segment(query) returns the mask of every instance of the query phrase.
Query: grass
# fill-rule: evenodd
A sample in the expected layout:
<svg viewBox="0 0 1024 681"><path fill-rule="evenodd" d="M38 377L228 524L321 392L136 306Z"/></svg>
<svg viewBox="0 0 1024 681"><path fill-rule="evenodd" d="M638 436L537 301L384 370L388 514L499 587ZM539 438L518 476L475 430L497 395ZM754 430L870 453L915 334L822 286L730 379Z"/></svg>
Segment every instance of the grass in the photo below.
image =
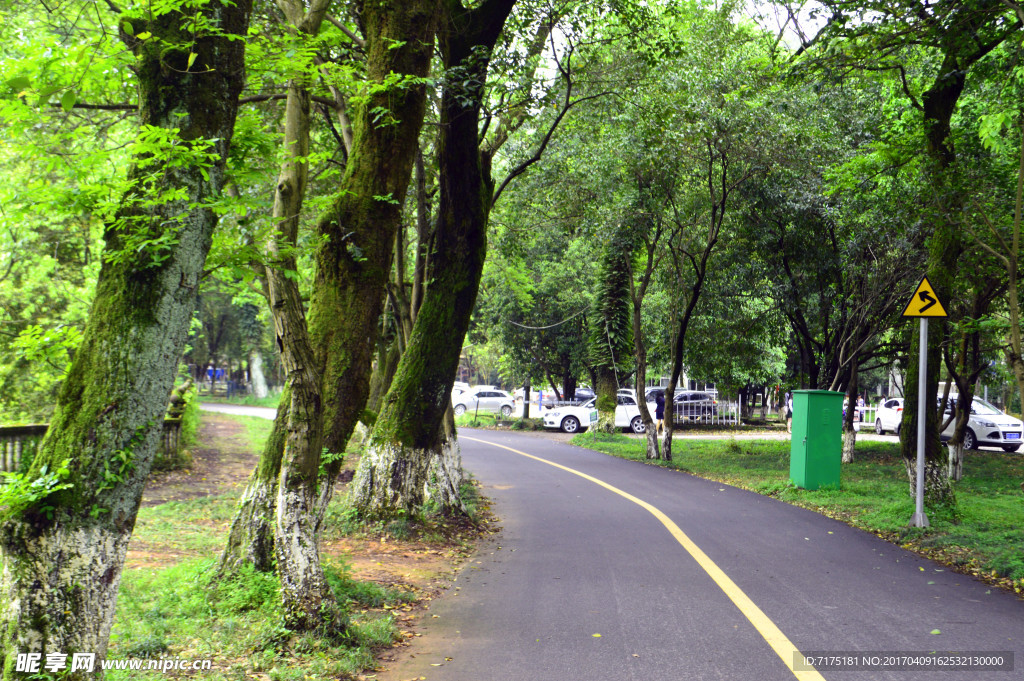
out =
<svg viewBox="0 0 1024 681"><path fill-rule="evenodd" d="M273 429L273 420L252 416L246 416L231 414L222 414L222 416L241 424L244 428L244 433L248 441L248 450L255 452L262 452L264 444L269 436Z"/></svg>
<svg viewBox="0 0 1024 681"><path fill-rule="evenodd" d="M213 568L236 510L240 490L227 494L166 503L140 509L133 536L133 549L143 552L122 575L108 659L139 658L158 659L212 659L214 670L203 672L203 679L240 681L261 677L276 681L316 679L354 679L363 670L374 666L373 651L401 639L392 611L406 608L415 597L412 592L354 579L345 564L325 555L323 559L328 584L350 618L350 640L342 641L333 635L293 633L283 628L278 576L245 569L230 579L219 578ZM253 417L228 416L244 425L249 448L260 452L273 422ZM114 680L167 678L166 674L156 670L111 670L106 677ZM336 494L327 515L336 518L346 513L345 500ZM345 528L335 528L329 519L325 540L341 535ZM166 567L154 567L167 556L179 562ZM475 488L470 487L466 499L475 506ZM354 521L348 530L355 531L358 526Z"/></svg>
<svg viewBox="0 0 1024 681"><path fill-rule="evenodd" d="M967 453L963 479L955 484L959 517L940 510L928 510L930 528L908 528L907 524L915 510L898 444L881 442L858 442L853 463L842 465L841 488L810 491L797 488L789 482L789 442L768 440L687 440L674 443L675 462L652 462L753 491L837 518L959 569L1020 593L1024 587L1024 497L1020 484L1024 476L1024 456L984 451ZM584 434L574 437L572 443L623 458L646 461L645 440L623 435Z"/></svg>
<svg viewBox="0 0 1024 681"><path fill-rule="evenodd" d="M205 394L201 394L200 398L202 402L260 407L277 408L280 402L281 390L272 390L266 398L258 399L251 395L235 396L229 397Z"/></svg>
<svg viewBox="0 0 1024 681"><path fill-rule="evenodd" d="M122 581L108 659L133 658L212 659L214 670L203 673L203 678L218 681L247 679L261 673L274 680L321 678L349 679L373 664L373 649L389 645L398 638L392 614L373 610L406 602L407 594L351 579L340 564L325 564L328 581L337 599L352 613L351 624L352 642L343 642L316 634L296 634L283 629L278 576L245 569L231 579L217 579L212 558L191 559L160 571L127 571ZM109 680L167 678L160 671L108 671Z"/></svg>
<svg viewBox="0 0 1024 681"><path fill-rule="evenodd" d="M511 425L503 426L514 430L544 430L543 418L532 418L524 419L519 416L504 417L500 413L482 412L475 416L470 411L455 417L456 426L463 427L492 429L497 428L499 423Z"/></svg>

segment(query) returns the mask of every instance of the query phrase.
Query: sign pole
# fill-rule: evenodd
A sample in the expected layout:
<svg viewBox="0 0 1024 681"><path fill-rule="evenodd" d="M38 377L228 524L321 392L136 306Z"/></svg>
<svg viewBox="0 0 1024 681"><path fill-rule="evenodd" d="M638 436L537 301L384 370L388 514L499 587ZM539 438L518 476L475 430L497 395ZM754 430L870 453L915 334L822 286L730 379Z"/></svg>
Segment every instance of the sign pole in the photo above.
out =
<svg viewBox="0 0 1024 681"><path fill-rule="evenodd" d="M909 525L916 527L929 527L929 522L924 510L926 422L927 408L935 409L934 396L927 396L927 377L928 321L930 317L944 318L948 316L935 290L926 277L923 277L903 312L902 317L920 318L919 350L918 397L916 477L915 511Z"/></svg>
<svg viewBox="0 0 1024 681"><path fill-rule="evenodd" d="M920 326L918 388L917 443L916 488L915 512L911 520L911 527L929 527L929 522L924 510L925 462L925 428L927 403L926 394L928 334L928 317L920 317Z"/></svg>

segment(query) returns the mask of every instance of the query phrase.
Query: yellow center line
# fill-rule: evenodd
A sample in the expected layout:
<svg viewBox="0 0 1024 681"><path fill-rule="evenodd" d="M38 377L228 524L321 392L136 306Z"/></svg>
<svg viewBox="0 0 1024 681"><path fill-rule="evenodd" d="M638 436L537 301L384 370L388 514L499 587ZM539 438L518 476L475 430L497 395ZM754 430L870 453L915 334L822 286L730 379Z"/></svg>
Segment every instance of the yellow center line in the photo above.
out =
<svg viewBox="0 0 1024 681"><path fill-rule="evenodd" d="M656 507L599 479L560 464L502 445L475 438L460 435L460 439L468 440L501 448L576 475L600 486L642 507L656 517L677 541L694 559L749 621L799 681L825 681L819 672L802 663L797 666L797 661L803 658L796 647L747 595L664 513Z"/></svg>

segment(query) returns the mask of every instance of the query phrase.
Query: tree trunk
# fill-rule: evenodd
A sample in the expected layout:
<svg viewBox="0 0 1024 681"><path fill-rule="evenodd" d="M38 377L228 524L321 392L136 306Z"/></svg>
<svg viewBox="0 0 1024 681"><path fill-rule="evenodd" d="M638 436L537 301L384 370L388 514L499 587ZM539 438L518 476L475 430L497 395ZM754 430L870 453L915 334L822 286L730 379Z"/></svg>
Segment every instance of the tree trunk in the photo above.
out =
<svg viewBox="0 0 1024 681"><path fill-rule="evenodd" d="M961 480L962 476L964 455L964 447L963 442L954 442L951 440L947 445L948 458L947 473L949 479L957 481Z"/></svg>
<svg viewBox="0 0 1024 681"><path fill-rule="evenodd" d="M252 564L255 569L262 572L272 572L275 568L274 531L276 512L277 486L285 440L291 399L290 390L286 385L283 391L272 431L262 451L260 460L250 477L248 484L241 498L229 532L228 542L219 560L218 571L223 576L234 574L244 564Z"/></svg>
<svg viewBox="0 0 1024 681"><path fill-rule="evenodd" d="M847 393L849 397L849 406L842 425L843 436L842 455L841 463L850 463L854 461L857 431L854 422L855 415L859 414L857 404L859 389L859 374L856 356L851 362L850 375L850 381Z"/></svg>
<svg viewBox="0 0 1024 681"><path fill-rule="evenodd" d="M662 458L666 461L672 461L672 443L675 419L675 405L674 394L677 380L677 376L670 376L669 381L665 388L664 399L665 399L664 414L664 430L662 444Z"/></svg>
<svg viewBox="0 0 1024 681"><path fill-rule="evenodd" d="M930 179L936 204L931 218L934 228L929 240L927 276L939 299L951 304L952 284L957 274L962 248L961 230L962 194L955 185L956 156L951 133L951 123L964 88L969 68L1010 35L1007 31L997 40L981 45L970 37L977 29L972 21L955 21L944 27L943 59L936 77L921 99L927 153L931 162ZM938 429L940 416L933 407L926 410L925 435L926 493L929 503L955 505L955 498L946 473L948 453L941 450ZM915 329L913 350L910 354L905 393L908 404L916 404L919 391L923 389L927 400L938 393L938 372L941 362L941 348L946 326L946 321L937 319L930 331L927 357L928 381L926 386L917 385L918 353L915 348L919 330ZM916 469L917 429L917 409L908 409L904 411L902 453L909 474ZM910 477L910 488L916 487L916 477Z"/></svg>
<svg viewBox="0 0 1024 681"><path fill-rule="evenodd" d="M595 431L608 434L618 432L615 423L615 414L617 406L617 397L618 383L614 369L610 367L597 367L597 381L595 386L596 400L596 405L598 409L598 420Z"/></svg>
<svg viewBox="0 0 1024 681"><path fill-rule="evenodd" d="M168 131L177 128L182 149L201 148L213 153L215 163L206 169L188 161L171 164L150 155L136 157L128 176L136 185L123 198L114 223L106 226L104 260L83 341L61 388L51 425L27 475L37 478L44 466L53 471L68 457L72 488L48 496L49 514L37 504L5 521L0 529L0 552L2 559L0 634L5 679L13 677L17 652L65 653L92 652L104 659L124 557L155 452L168 397L185 342L216 217L206 205L220 193L244 72L244 40L229 40L247 33L250 5L246 0L227 4L214 0L200 10L215 33L192 36L188 28L196 24L176 11L147 19L131 17L136 35L149 31L155 38L146 42L122 33L123 41L136 53L141 123ZM187 196L150 207L141 204L172 188L184 190ZM173 240L159 251L139 247L139 240L173 234ZM61 677L76 680L94 677L79 670ZM162 46L190 44L192 52L171 50Z"/></svg>
<svg viewBox="0 0 1024 681"><path fill-rule="evenodd" d="M523 413L522 418L525 420L529 418L530 408L531 380L527 378L524 383Z"/></svg>
<svg viewBox="0 0 1024 681"><path fill-rule="evenodd" d="M384 351L382 361L378 362L372 373L370 387L370 392L366 407L376 415L381 411L384 398L392 383L402 354L397 337Z"/></svg>
<svg viewBox="0 0 1024 681"><path fill-rule="evenodd" d="M269 393L265 376L263 372L263 363L262 356L258 348L255 347L250 350L249 359L250 381L254 397L257 399L263 399L267 397Z"/></svg>
<svg viewBox="0 0 1024 681"><path fill-rule="evenodd" d="M450 394L464 339L476 299L486 251L486 231L493 188L489 166L478 149L479 115L489 56L515 0L497 0L466 10L460 4L448 5L440 33L441 52L447 74L456 69L468 75L465 81L448 83L442 94L438 150L440 186L438 217L425 290L408 345L352 485L352 503L365 517L391 517L398 513L417 513L428 501L447 513L463 511L459 491L462 473L456 434L446 435L442 422L451 405Z"/></svg>
<svg viewBox="0 0 1024 681"><path fill-rule="evenodd" d="M277 490L274 547L281 584L285 625L291 630L306 631L323 627L326 618L328 629L334 629L331 619L337 608L320 564L319 547L320 514L318 509L320 468L323 433L321 384L314 351L309 338L302 299L297 283L290 273L297 270L296 258L286 249L296 248L299 222L308 174L310 96L305 83L294 78L289 84L286 107L284 143L286 157L282 165L275 195L273 218L279 230L268 243L270 262L266 268L270 305L282 364L286 372L290 396ZM327 2L313 4L307 16L299 4L290 5L289 19L299 32L316 36Z"/></svg>
<svg viewBox="0 0 1024 681"><path fill-rule="evenodd" d="M414 0L398 3L364 3L360 14L366 39L366 82L379 86L399 76L409 82L387 87L377 87L358 107L353 119L354 139L336 200L318 221L317 231L324 244L318 251L315 281L308 317L311 341L317 352L322 381L325 437L324 446L331 452L343 452L367 401L373 354L386 284L391 272L394 245L415 157L426 106L426 77L429 72L439 8L438 0ZM340 457L324 467L328 479L333 480L342 466Z"/></svg>

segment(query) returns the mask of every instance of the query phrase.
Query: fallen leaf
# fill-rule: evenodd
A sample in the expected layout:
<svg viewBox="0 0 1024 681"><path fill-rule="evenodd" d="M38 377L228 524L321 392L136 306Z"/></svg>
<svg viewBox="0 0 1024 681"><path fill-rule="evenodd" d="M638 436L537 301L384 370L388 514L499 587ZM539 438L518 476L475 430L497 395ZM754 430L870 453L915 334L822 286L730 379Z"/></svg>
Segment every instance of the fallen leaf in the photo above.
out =
<svg viewBox="0 0 1024 681"><path fill-rule="evenodd" d="M591 636L595 638L600 638L602 635L600 633L596 633Z"/></svg>
<svg viewBox="0 0 1024 681"><path fill-rule="evenodd" d="M933 635L937 635L941 634L941 631L939 629L934 629L929 633Z"/></svg>

